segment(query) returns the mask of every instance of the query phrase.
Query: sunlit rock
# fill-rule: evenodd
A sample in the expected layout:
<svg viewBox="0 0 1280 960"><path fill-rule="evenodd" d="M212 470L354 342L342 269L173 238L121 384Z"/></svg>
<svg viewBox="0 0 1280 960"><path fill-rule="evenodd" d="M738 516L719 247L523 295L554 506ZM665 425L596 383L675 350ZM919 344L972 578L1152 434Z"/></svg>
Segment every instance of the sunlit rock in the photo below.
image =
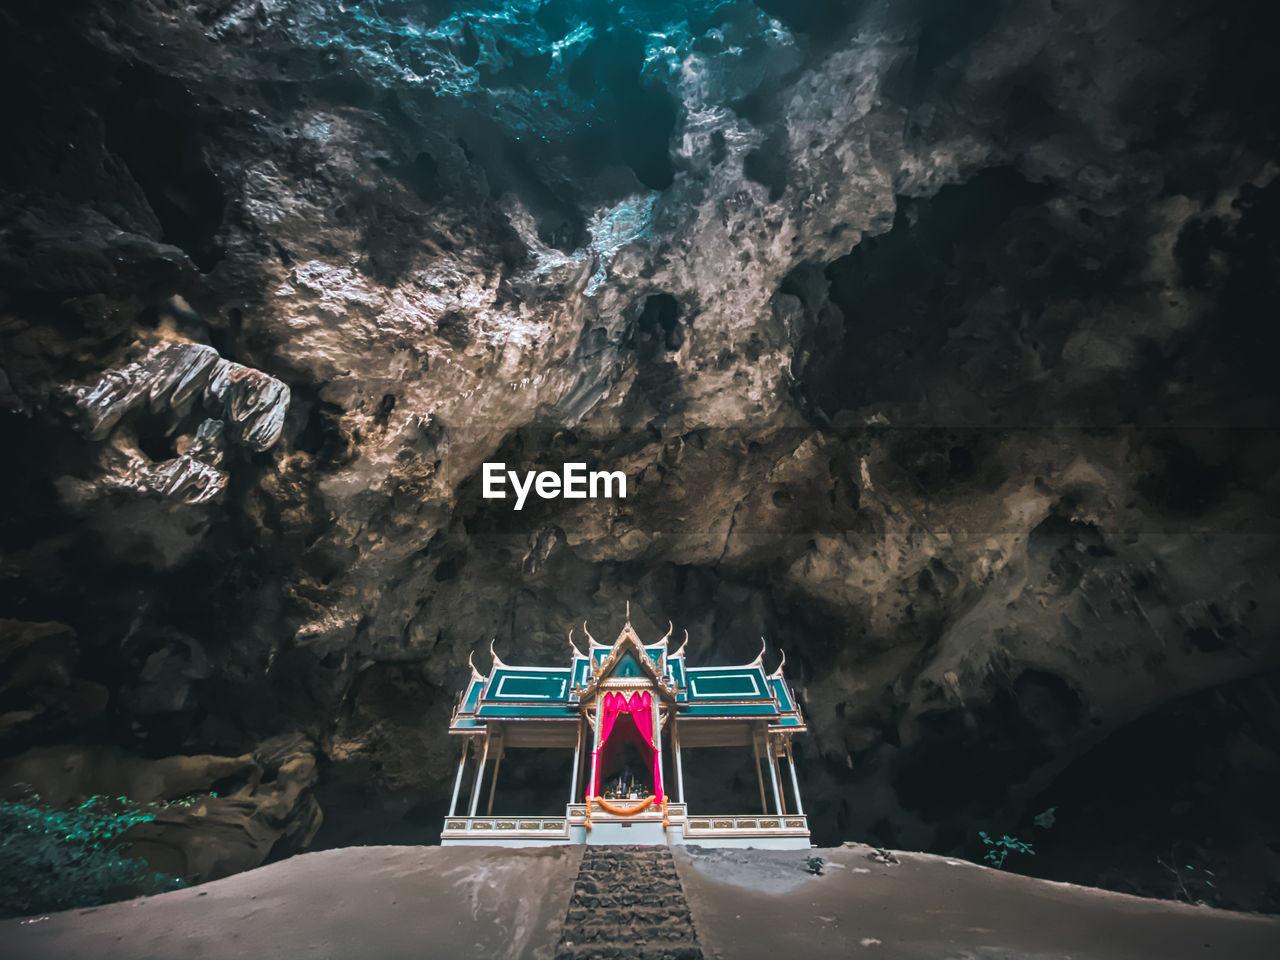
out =
<svg viewBox="0 0 1280 960"><path fill-rule="evenodd" d="M77 390L76 403L86 414L90 439L103 439L127 413L146 399L152 412L168 411L175 419L185 415L198 397L202 397L205 410L223 416L233 429L233 436L257 450L265 450L277 442L289 404L289 389L284 383L260 371L221 359L212 347L195 343L168 343L153 348L145 358L126 367L105 371L95 385Z"/></svg>
<svg viewBox="0 0 1280 960"><path fill-rule="evenodd" d="M1275 745L1249 738L1275 726L1277 647L1275 308L1280 212L1269 21L1229 20L1209 4L1150 9L1129 0L891 4L805 2L471 3L274 1L261 4L98 4L81 18L16 14L23 29L6 30L16 103L42 107L13 121L0 203L1 406L14 410L4 596L66 620L119 679L122 747L238 755L282 731L316 730L321 804L382 813L400 829L435 822L450 789L451 746L441 731L469 653L494 638L525 662L559 662L567 627L634 608L638 631L689 628L692 663L752 657L762 634L787 653L814 734L799 771L817 841L855 839L965 853L975 824L1011 829L1056 804L1059 847L1035 858L1053 876L1095 882L1119 868L1135 890L1156 891L1151 852L1088 833L1089 804L1127 773L1105 746L1113 736L1149 758L1174 739L1196 753L1144 769L1163 795L1108 812L1125 844L1193 836L1223 859L1260 864L1234 905L1258 907L1280 859L1249 840L1275 828L1246 798L1280 768ZM530 503L519 514L479 496L483 462L535 471L577 461L628 475L627 501ZM708 754L709 806L733 804L748 761ZM503 760L513 793L533 801L560 787L535 762ZM73 382L90 441L70 429L59 399ZM353 814L336 838L379 836ZM1178 718L1185 709L1212 719L1193 736ZM188 636L211 660L169 643Z"/></svg>

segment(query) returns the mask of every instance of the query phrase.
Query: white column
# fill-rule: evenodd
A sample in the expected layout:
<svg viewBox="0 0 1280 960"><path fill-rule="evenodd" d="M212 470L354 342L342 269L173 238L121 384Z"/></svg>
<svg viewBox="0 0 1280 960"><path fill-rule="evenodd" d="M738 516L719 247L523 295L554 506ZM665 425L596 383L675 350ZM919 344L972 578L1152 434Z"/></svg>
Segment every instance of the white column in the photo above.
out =
<svg viewBox="0 0 1280 960"><path fill-rule="evenodd" d="M764 781L761 766L760 743L759 735L758 731L753 731L752 738L753 753L755 770L757 774L760 797L761 809L762 813L768 814L768 808L765 793Z"/></svg>
<svg viewBox="0 0 1280 960"><path fill-rule="evenodd" d="M568 803L572 804L576 801L577 789L582 761L581 755L584 738L584 727L586 723L585 719L580 717L576 740Z"/></svg>
<svg viewBox="0 0 1280 960"><path fill-rule="evenodd" d="M482 754L478 762L476 774L470 801L469 816L474 817L477 810L480 791L482 784L482 780L488 758L490 738L488 731L486 730Z"/></svg>
<svg viewBox="0 0 1280 960"><path fill-rule="evenodd" d="M462 744L462 751L453 789L449 812L449 816L452 817L456 815L456 808L462 780L469 746L471 741L471 737L464 737Z"/></svg>
<svg viewBox="0 0 1280 960"><path fill-rule="evenodd" d="M491 817L499 768L505 751L504 744L500 738L497 753L494 763L494 768L491 775L489 795L487 805L486 815Z"/></svg>
<svg viewBox="0 0 1280 960"><path fill-rule="evenodd" d="M685 798L682 765L682 756L678 733L678 723L677 718L673 709L671 717L673 751L674 755L678 794L678 802L685 803Z"/></svg>
<svg viewBox="0 0 1280 960"><path fill-rule="evenodd" d="M773 751L767 731L764 742L766 757L770 771L772 791L775 803L775 813L781 816L784 812L781 797L777 768L774 761Z"/></svg>
<svg viewBox="0 0 1280 960"><path fill-rule="evenodd" d="M797 814L803 817L804 813L801 799L796 771L790 740L788 739L786 747L786 752L789 768Z"/></svg>
<svg viewBox="0 0 1280 960"><path fill-rule="evenodd" d="M777 777L778 787L779 815L786 815L788 811L787 797L785 791L785 786L782 782L781 768L783 760L781 753L779 753L773 762Z"/></svg>

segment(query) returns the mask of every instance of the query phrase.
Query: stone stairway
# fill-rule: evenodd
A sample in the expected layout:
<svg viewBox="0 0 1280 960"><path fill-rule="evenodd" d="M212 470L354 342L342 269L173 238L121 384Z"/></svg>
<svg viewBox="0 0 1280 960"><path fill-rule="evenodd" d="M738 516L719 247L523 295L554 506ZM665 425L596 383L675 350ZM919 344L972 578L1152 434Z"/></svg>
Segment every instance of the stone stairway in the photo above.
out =
<svg viewBox="0 0 1280 960"><path fill-rule="evenodd" d="M587 846L573 890L555 960L703 960L686 899L669 848L654 846Z"/></svg>

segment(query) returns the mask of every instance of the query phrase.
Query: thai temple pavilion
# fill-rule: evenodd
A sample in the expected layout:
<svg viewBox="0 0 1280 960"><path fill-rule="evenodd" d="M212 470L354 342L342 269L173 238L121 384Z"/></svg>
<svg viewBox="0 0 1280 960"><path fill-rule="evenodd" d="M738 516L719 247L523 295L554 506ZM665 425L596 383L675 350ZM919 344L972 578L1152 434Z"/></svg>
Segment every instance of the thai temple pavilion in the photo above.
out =
<svg viewBox="0 0 1280 960"><path fill-rule="evenodd" d="M610 844L695 844L707 846L809 848L809 833L792 756L791 738L807 731L796 700L782 674L785 658L771 674L764 671L764 647L754 661L740 666L687 667L684 642L674 653L668 650L671 631L653 644L643 643L628 620L613 645L599 643L587 633L588 649L583 653L570 639L573 655L568 667L511 666L502 662L491 645L492 665L487 676L475 668L452 716L450 733L462 738L462 751L441 843L514 846L577 843ZM572 753L564 816L492 815L504 752L521 748L559 748ZM710 747L741 748L753 754L760 794L742 797L743 810L720 813L687 810L685 802L685 750Z"/></svg>

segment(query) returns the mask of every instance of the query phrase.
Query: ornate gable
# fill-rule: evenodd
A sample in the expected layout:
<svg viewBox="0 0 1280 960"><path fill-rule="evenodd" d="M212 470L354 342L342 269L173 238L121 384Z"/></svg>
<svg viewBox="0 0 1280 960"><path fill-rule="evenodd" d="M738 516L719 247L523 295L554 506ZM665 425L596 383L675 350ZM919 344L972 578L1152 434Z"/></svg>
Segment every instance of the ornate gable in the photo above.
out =
<svg viewBox="0 0 1280 960"><path fill-rule="evenodd" d="M674 701L676 693L674 685L665 675L668 641L671 631L655 644L644 645L630 622L628 602L626 622L607 654L597 662L599 652L605 649L605 645L597 643L587 630L590 645L587 656L592 665L587 682L575 690L580 701L590 700L602 686L611 686L610 681L645 681L665 700ZM655 662L654 651L658 654Z"/></svg>

